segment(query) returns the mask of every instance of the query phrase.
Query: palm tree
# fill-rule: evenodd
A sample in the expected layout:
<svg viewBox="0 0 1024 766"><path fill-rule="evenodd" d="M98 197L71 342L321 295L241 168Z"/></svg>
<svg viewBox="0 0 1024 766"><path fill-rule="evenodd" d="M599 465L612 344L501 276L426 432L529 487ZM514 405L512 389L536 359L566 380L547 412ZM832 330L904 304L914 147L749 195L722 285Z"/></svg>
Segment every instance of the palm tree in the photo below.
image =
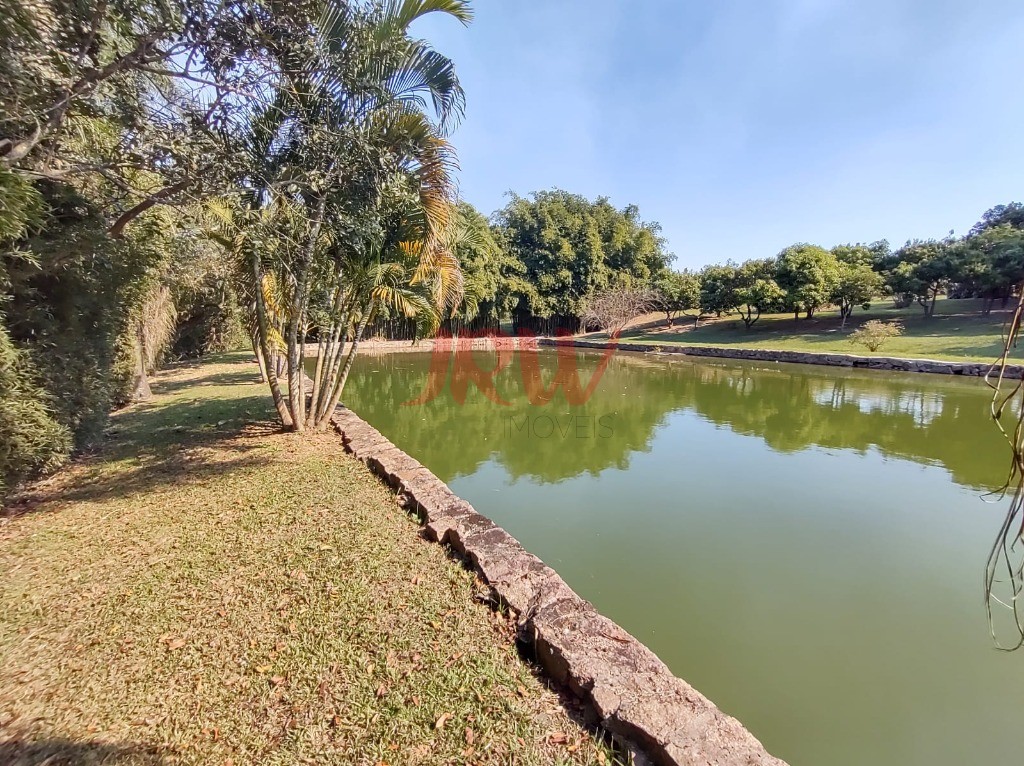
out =
<svg viewBox="0 0 1024 766"><path fill-rule="evenodd" d="M271 338L281 336L287 384L286 398L274 364L266 364L266 375L283 425L294 430L326 427L344 388L361 335L374 313L382 306L434 321L437 314L457 304L462 289L457 262L451 251L454 154L444 135L462 112L464 97L451 61L408 33L410 24L428 13L445 13L467 24L471 16L466 0L399 0L370 4L325 0L312 44L297 43L285 32L270 25L265 46L279 72L279 87L254 113L246 146L251 166L246 197L250 210L276 209L290 212L273 220L274 247L247 248L257 343L265 360L276 354ZM307 334L317 335L316 368L308 401L303 367ZM278 330L263 285L270 274L281 298Z"/></svg>

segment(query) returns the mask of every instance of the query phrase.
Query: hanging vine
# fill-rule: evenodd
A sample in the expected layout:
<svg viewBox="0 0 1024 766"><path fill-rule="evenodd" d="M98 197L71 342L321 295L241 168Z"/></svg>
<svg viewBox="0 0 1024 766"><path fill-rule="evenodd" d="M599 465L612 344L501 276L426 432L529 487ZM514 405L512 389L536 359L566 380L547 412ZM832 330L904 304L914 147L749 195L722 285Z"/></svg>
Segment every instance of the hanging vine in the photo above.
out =
<svg viewBox="0 0 1024 766"><path fill-rule="evenodd" d="M1024 379L1010 376L1011 354L1016 347L1024 314L1024 282L1017 287L1021 298L1004 331L1004 345L1001 355L985 377L986 382L993 390L991 410L994 421L1010 445L1012 458L1007 480L1001 490L1001 495L1012 499L988 558L985 581L986 605L992 638L998 648L1011 652L1024 646L1024 606L1021 602L1021 595L1024 590ZM1012 615L1013 640L1006 643L1000 641L995 608L1003 608Z"/></svg>

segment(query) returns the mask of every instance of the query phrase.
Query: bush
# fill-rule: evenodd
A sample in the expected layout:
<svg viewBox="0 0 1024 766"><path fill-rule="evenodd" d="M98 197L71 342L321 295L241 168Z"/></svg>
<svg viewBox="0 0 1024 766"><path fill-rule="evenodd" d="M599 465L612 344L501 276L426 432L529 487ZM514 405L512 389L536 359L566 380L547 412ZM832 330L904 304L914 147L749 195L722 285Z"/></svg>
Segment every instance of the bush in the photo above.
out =
<svg viewBox="0 0 1024 766"><path fill-rule="evenodd" d="M182 256L173 261L167 280L171 286L177 315L177 325L170 353L173 358L196 358L208 353L225 351L248 345L249 341L245 326L244 316L235 285L234 263L219 250L199 242L192 244Z"/></svg>
<svg viewBox="0 0 1024 766"><path fill-rule="evenodd" d="M902 335L904 327L899 321L885 322L878 320L869 320L856 330L850 334L849 339L851 343L864 346L871 352L875 352L891 338Z"/></svg>
<svg viewBox="0 0 1024 766"><path fill-rule="evenodd" d="M47 404L47 397L37 383L35 371L23 353L14 346L0 320L0 500L7 490L22 481L58 467L70 453L71 439L69 431L55 420Z"/></svg>
<svg viewBox="0 0 1024 766"><path fill-rule="evenodd" d="M154 257L131 236L115 241L106 236L104 221L93 205L74 189L43 184L39 188L46 202L46 212L36 229L0 253L0 269L6 286L5 323L11 342L31 365L40 386L49 396L55 420L69 430L76 448L84 448L95 442L103 431L110 408L123 399L131 385L131 369L122 369L120 343L128 328L128 310Z"/></svg>
<svg viewBox="0 0 1024 766"><path fill-rule="evenodd" d="M659 305L659 298L653 290L625 287L620 287L607 290L589 297L585 304L582 320L585 326L596 327L613 336L617 336L627 326L629 322L646 313Z"/></svg>

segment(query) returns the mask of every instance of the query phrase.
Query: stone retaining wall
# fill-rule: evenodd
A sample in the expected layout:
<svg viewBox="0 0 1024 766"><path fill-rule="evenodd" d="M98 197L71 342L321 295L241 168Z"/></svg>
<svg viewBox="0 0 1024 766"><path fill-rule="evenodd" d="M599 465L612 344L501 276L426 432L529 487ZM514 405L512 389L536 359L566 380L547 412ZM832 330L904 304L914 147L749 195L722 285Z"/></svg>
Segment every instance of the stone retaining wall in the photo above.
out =
<svg viewBox="0 0 1024 766"><path fill-rule="evenodd" d="M576 594L550 567L524 549L519 542L456 495L428 469L396 447L368 423L341 406L332 419L348 450L399 493L400 502L421 516L428 538L449 546L462 556L516 617L521 636L533 644L538 661L556 682L575 693L596 713L604 727L656 763L666 766L786 766L770 754L737 720L725 714L682 679L677 678L654 653Z"/></svg>
<svg viewBox="0 0 1024 766"><path fill-rule="evenodd" d="M655 352L696 356L821 365L910 372L975 376L984 376L992 367L991 363L967 362L951 362L935 360L889 357L874 357L835 353L825 353L699 346L664 345L645 343L620 343L617 347L621 351ZM575 347L601 349L607 348L608 343L582 340L552 339L540 339L540 345L552 346L570 341ZM1003 377L1017 379L1024 375L1024 365L1008 365Z"/></svg>

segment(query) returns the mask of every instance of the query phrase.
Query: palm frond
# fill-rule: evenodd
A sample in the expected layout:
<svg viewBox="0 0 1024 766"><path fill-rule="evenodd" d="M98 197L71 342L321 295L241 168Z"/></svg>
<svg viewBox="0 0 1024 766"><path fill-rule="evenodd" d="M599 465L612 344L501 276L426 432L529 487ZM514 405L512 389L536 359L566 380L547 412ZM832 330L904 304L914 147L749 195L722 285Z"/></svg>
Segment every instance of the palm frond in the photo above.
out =
<svg viewBox="0 0 1024 766"><path fill-rule="evenodd" d="M414 21L431 13L442 13L452 16L465 25L469 24L474 16L469 0L388 0L383 7L382 26L386 29L399 29L404 32Z"/></svg>
<svg viewBox="0 0 1024 766"><path fill-rule="evenodd" d="M440 121L442 129L447 129L464 114L465 102L465 93L456 74L454 61L434 50L421 41L413 41L405 58L387 78L387 87L397 101L413 100L417 104L425 103L419 94L424 91L430 94L434 110Z"/></svg>

